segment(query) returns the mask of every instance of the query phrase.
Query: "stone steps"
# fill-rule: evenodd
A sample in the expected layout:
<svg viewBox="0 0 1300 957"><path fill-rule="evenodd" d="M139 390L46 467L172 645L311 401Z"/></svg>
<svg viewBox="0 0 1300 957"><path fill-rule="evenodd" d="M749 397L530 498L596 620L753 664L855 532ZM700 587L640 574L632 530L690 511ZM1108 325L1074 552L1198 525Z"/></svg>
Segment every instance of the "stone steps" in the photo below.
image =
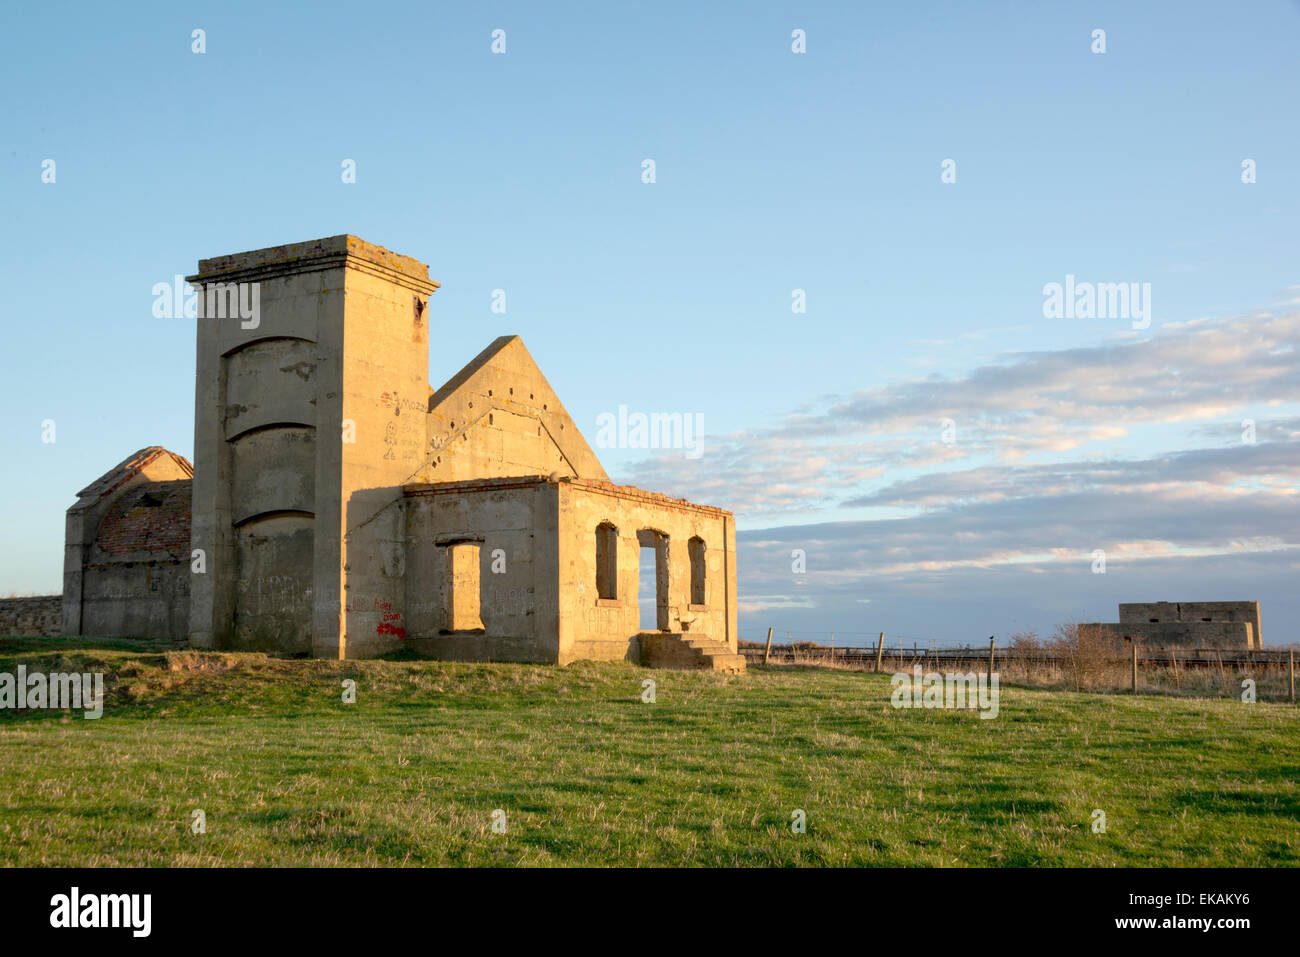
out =
<svg viewBox="0 0 1300 957"><path fill-rule="evenodd" d="M639 636L642 664L649 667L685 670L705 670L736 674L744 673L746 669L744 656L732 652L725 643L711 639L706 636L686 633L646 632Z"/></svg>
<svg viewBox="0 0 1300 957"><path fill-rule="evenodd" d="M743 655L732 653L726 645L720 642L709 642L698 645L691 643L691 647L698 651L702 662L707 662L705 667L711 670L742 674L745 670L745 659Z"/></svg>

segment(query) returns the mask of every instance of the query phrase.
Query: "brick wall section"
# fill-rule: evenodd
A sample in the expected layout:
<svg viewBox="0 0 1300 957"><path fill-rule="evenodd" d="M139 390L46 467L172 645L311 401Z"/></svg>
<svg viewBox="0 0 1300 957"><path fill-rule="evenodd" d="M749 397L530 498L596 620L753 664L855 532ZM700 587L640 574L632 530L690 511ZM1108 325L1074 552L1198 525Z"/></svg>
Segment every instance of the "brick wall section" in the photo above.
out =
<svg viewBox="0 0 1300 957"><path fill-rule="evenodd" d="M62 617L62 595L0 599L0 635L55 637L61 635Z"/></svg>
<svg viewBox="0 0 1300 957"><path fill-rule="evenodd" d="M95 543L101 551L112 557L126 556L141 551L169 553L172 558L187 558L190 552L192 484L189 479L143 484L125 494L104 519L97 532Z"/></svg>

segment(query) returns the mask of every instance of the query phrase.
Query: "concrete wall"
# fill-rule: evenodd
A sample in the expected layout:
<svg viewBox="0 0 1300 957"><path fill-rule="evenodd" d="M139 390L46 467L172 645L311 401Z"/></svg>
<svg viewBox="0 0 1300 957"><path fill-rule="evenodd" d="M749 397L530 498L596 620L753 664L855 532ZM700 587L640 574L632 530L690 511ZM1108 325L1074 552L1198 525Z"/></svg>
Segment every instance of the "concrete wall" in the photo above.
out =
<svg viewBox="0 0 1300 957"><path fill-rule="evenodd" d="M1097 623L1091 626L1109 631L1118 637L1135 639L1148 648L1169 648L1239 650L1247 650L1258 646L1254 644L1251 624L1244 622L1195 622L1136 623L1131 624L1115 623Z"/></svg>
<svg viewBox="0 0 1300 957"><path fill-rule="evenodd" d="M407 527L405 607L406 646L430 657L454 660L490 660L553 663L560 661L557 589L557 486L545 480L526 478L440 484L408 489L405 510ZM452 627L449 590L454 570L448 559L458 544L478 545L479 614L482 629L458 630Z"/></svg>
<svg viewBox="0 0 1300 957"><path fill-rule="evenodd" d="M734 520L730 513L635 489L576 480L559 485L560 633L560 664L581 659L637 659L640 618L638 599L640 551L645 530L667 537L667 630L708 637L727 645L734 653L738 644ZM617 527L617 591L613 600L597 597L596 528L605 521ZM705 542L705 603L692 605L688 540L697 536Z"/></svg>
<svg viewBox="0 0 1300 957"><path fill-rule="evenodd" d="M387 589L382 545L365 529L402 495L400 486L416 477L426 460L428 297L434 287L423 264L347 235L203 260L190 282L200 289L218 283L258 285L261 311L256 321L205 316L206 296L201 296L196 349L195 462L193 545L207 553L207 574L196 577L189 625L194 647L238 647L339 658L349 656L351 592L366 593ZM361 633L361 648L375 646Z"/></svg>
<svg viewBox="0 0 1300 957"><path fill-rule="evenodd" d="M83 593L83 621L81 634L97 637L165 638L183 638L188 624L190 570L189 561L147 561L91 565L87 569Z"/></svg>
<svg viewBox="0 0 1300 957"><path fill-rule="evenodd" d="M66 512L62 634L104 637L140 637L183 638L188 632L189 579L176 571L180 563L188 573L191 472L189 462L160 447L148 447L123 461L78 493L78 501Z"/></svg>
<svg viewBox="0 0 1300 957"><path fill-rule="evenodd" d="M608 481L608 476L518 336L500 336L430 398L427 420L429 461L423 480L429 483L531 475L560 475Z"/></svg>
<svg viewBox="0 0 1300 957"><path fill-rule="evenodd" d="M406 501L400 498L383 506L378 514L371 514L375 500L369 492L358 494L358 502L347 510L365 514L359 526L351 529L348 536L349 562L344 583L346 627L343 645L347 657L370 657L396 650L403 646L408 633L405 612L408 561L406 543Z"/></svg>
<svg viewBox="0 0 1300 957"><path fill-rule="evenodd" d="M184 638L188 629L190 586L190 535L191 483L189 477L149 482L148 473L172 474L186 471L169 452L157 457L158 469L147 467L116 482L88 508L73 507L68 514L68 541L65 546L64 633L103 637ZM75 561L81 564L72 576L66 566Z"/></svg>
<svg viewBox="0 0 1300 957"><path fill-rule="evenodd" d="M205 295L201 295L196 341L195 464L192 546L206 554L206 572L194 576L190 621L190 642L196 648L256 648L297 654L310 647L310 622L302 622L303 608L312 608L318 460L325 455L316 439L322 393L320 327L342 321L344 259L332 239L203 260L189 282L200 290L217 282L258 284L261 310L256 323L205 315Z"/></svg>
<svg viewBox="0 0 1300 957"><path fill-rule="evenodd" d="M315 524L311 513L287 511L263 514L249 519L235 528L233 628L220 647L233 649L273 651L291 655L308 654L312 651L311 619L313 591L311 573L314 555Z"/></svg>
<svg viewBox="0 0 1300 957"><path fill-rule="evenodd" d="M320 497L319 528L331 538L318 544L316 572L317 599L323 615L326 601L337 601L343 621L316 620L313 651L319 657L371 657L395 646L402 623L394 618L383 631L373 627L374 599L388 594L395 608L403 603L404 574L393 548L405 540L405 523L400 511L404 484L415 481L426 463L430 295L437 285L427 279L427 266L401 256L398 263L375 261L377 247L366 246L351 253L345 279L345 307L342 328L332 329L322 345L337 340L340 367L338 420L354 430L353 441L333 442L338 451L337 469L322 470L322 483L329 481L329 493ZM360 598L369 599L369 607L359 611Z"/></svg>
<svg viewBox="0 0 1300 957"><path fill-rule="evenodd" d="M1259 606L1258 602L1240 601L1236 602L1181 602L1125 603L1119 605L1119 623L1128 626L1145 624L1188 623L1208 624L1219 623L1247 623L1251 625L1252 644L1247 647L1260 648L1262 640ZM1230 629L1228 633L1235 635L1236 631ZM1214 633L1212 628L1204 634ZM1211 644L1204 647L1218 647Z"/></svg>
<svg viewBox="0 0 1300 957"><path fill-rule="evenodd" d="M0 635L54 637L61 635L62 621L62 595L0 599Z"/></svg>

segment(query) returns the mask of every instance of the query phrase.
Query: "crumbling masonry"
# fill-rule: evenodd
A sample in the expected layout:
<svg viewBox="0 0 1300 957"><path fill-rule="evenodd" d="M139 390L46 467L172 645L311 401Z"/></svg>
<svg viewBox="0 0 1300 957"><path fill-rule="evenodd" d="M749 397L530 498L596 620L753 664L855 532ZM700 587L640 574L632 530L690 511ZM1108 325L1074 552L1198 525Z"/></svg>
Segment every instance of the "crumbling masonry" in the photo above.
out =
<svg viewBox="0 0 1300 957"><path fill-rule="evenodd" d="M438 286L418 261L347 235L203 260L189 282L199 291L194 465L158 446L138 452L82 491L67 516L63 632L105 636L186 637L195 648L259 650L333 658L372 657L405 648L433 658L567 663L579 659L625 659L669 666L739 671L734 519L729 512L613 484L518 337L499 337L436 392L428 385L429 297ZM203 288L217 284L259 284L260 312L255 321L205 317ZM656 568L656 631L640 632L637 587L641 546L652 546Z"/></svg>

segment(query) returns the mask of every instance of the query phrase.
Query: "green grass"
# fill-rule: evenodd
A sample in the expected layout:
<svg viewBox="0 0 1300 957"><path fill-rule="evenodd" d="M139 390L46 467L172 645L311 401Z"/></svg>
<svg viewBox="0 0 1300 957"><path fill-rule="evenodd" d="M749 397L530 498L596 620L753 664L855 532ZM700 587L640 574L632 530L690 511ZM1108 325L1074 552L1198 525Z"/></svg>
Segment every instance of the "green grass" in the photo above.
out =
<svg viewBox="0 0 1300 957"><path fill-rule="evenodd" d="M793 668L754 669L742 677L646 670L618 663L567 667L389 661L338 662L142 649L127 643L1 639L0 670L103 671L109 676L105 716L96 722L65 712L0 712L0 865L1101 865L1295 866L1300 860L1300 708L1283 704L1065 693L1003 687L999 717L981 721L975 712L892 709L887 676ZM187 827L195 807L205 811L208 832L196 836ZM345 676L357 681L357 704L340 701ZM657 681L657 703L641 703L641 681ZM790 814L804 809L808 832L792 834ZM508 833L492 833L491 812L505 810ZM1092 833L1092 810L1106 811L1108 832Z"/></svg>

